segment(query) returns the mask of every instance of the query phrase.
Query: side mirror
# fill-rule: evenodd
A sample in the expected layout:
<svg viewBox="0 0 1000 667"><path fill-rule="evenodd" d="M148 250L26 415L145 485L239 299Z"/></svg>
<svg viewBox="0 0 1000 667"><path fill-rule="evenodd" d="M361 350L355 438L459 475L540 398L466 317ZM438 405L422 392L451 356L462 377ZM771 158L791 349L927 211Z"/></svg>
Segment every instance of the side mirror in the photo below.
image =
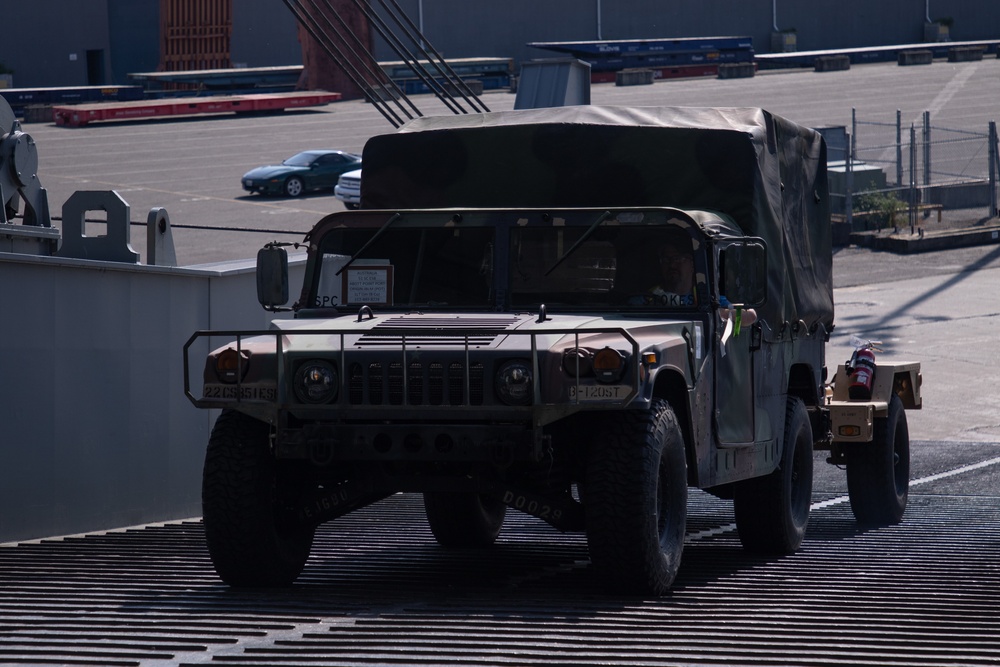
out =
<svg viewBox="0 0 1000 667"><path fill-rule="evenodd" d="M754 238L723 247L719 255L719 274L720 278L719 293L727 298L731 303L744 307L758 307L765 303L767 296L767 266L766 249L762 241Z"/></svg>
<svg viewBox="0 0 1000 667"><path fill-rule="evenodd" d="M257 257L256 277L258 301L267 310L275 310L287 303L289 299L288 276L288 259L286 250L282 247L272 246L266 246L258 252Z"/></svg>

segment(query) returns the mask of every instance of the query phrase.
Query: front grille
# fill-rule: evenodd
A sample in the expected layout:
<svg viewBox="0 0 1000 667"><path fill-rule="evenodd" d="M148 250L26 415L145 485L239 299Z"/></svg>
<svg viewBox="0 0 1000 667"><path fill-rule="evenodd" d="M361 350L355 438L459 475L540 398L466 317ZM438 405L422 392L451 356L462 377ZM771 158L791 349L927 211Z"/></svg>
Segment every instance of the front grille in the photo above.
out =
<svg viewBox="0 0 1000 667"><path fill-rule="evenodd" d="M468 362L468 351L473 348L481 349L495 345L521 319L508 315L453 316L420 316L406 315L389 318L361 336L353 344L356 352L367 358L348 364L348 399L351 405L482 406L486 400L487 370L482 362Z"/></svg>
<svg viewBox="0 0 1000 667"><path fill-rule="evenodd" d="M483 405L485 394L485 371L482 363L470 363L467 376L464 362L428 362L414 361L409 363L404 377L402 362L385 363L376 361L363 364L355 363L350 365L348 397L351 405L404 405L404 395L406 405L417 406L462 405Z"/></svg>

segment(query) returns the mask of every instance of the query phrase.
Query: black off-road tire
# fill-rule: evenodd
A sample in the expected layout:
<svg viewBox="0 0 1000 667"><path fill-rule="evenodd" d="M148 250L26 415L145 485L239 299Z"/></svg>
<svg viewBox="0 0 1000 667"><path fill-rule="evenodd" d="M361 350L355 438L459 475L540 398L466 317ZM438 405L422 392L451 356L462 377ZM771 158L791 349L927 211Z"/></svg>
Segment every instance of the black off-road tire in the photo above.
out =
<svg viewBox="0 0 1000 667"><path fill-rule="evenodd" d="M675 413L666 401L654 400L649 410L609 414L603 420L606 425L589 444L585 483L585 502L586 532L590 556L595 573L611 591L618 593L662 596L668 591L676 576L682 558L687 514L687 473L684 441Z"/></svg>
<svg viewBox="0 0 1000 667"><path fill-rule="evenodd" d="M781 458L778 468L768 475L740 482L735 486L734 506L738 535L745 550L755 553L774 555L790 554L798 550L804 538L810 509L813 474L813 439L810 421L803 400L791 396L787 401L785 430Z"/></svg>
<svg viewBox="0 0 1000 667"><path fill-rule="evenodd" d="M314 528L282 523L281 501L282 493L276 462L269 450L269 425L236 411L224 410L214 425L207 451L203 477L202 500L206 541L215 569L224 582L234 587L286 586L294 582L304 567L312 544Z"/></svg>
<svg viewBox="0 0 1000 667"><path fill-rule="evenodd" d="M298 197L305 193L305 184L301 177L294 176L287 179L284 185L284 192L289 197Z"/></svg>
<svg viewBox="0 0 1000 667"><path fill-rule="evenodd" d="M910 469L910 447L906 415L900 398L894 394L889 403L887 418L877 418L874 425L874 435L872 443L854 444L847 451L847 478L850 504L857 522L868 525L894 525L902 520L908 500L908 488Z"/></svg>
<svg viewBox="0 0 1000 667"><path fill-rule="evenodd" d="M507 507L500 500L472 493L423 493L424 504L427 521L435 538L440 545L447 548L477 548L488 547L494 543L504 523Z"/></svg>

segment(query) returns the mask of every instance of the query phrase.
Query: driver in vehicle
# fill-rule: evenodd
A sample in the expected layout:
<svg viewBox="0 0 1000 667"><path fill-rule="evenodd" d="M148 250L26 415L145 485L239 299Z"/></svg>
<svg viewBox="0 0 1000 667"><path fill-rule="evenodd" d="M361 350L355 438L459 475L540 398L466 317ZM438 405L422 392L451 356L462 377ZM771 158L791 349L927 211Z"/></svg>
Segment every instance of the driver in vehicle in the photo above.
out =
<svg viewBox="0 0 1000 667"><path fill-rule="evenodd" d="M685 248L678 244L671 243L660 247L657 257L661 279L660 283L651 289L650 293L666 305L676 305L691 306L695 305L694 280L694 259L690 248Z"/></svg>
<svg viewBox="0 0 1000 667"><path fill-rule="evenodd" d="M677 234L673 239L661 245L657 253L659 280L643 294L630 299L629 304L672 307L697 305L695 287L694 257L689 238ZM738 322L744 326L753 324L757 318L756 310L752 309L741 309ZM728 320L734 309L725 296L721 296L719 314L723 320Z"/></svg>
<svg viewBox="0 0 1000 667"><path fill-rule="evenodd" d="M662 244L657 253L658 271L658 281L642 294L629 298L629 305L670 306L696 306L694 283L694 259L689 240L678 235L676 239Z"/></svg>

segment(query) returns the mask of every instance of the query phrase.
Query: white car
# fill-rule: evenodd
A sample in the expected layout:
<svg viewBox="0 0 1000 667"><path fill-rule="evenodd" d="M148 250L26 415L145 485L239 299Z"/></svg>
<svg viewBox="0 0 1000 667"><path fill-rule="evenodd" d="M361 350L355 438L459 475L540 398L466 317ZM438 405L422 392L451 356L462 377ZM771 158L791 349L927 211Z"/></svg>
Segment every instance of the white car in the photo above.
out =
<svg viewBox="0 0 1000 667"><path fill-rule="evenodd" d="M347 209L355 209L359 208L360 202L360 193L362 170L357 169L345 173L341 175L335 188L335 196L342 201Z"/></svg>

